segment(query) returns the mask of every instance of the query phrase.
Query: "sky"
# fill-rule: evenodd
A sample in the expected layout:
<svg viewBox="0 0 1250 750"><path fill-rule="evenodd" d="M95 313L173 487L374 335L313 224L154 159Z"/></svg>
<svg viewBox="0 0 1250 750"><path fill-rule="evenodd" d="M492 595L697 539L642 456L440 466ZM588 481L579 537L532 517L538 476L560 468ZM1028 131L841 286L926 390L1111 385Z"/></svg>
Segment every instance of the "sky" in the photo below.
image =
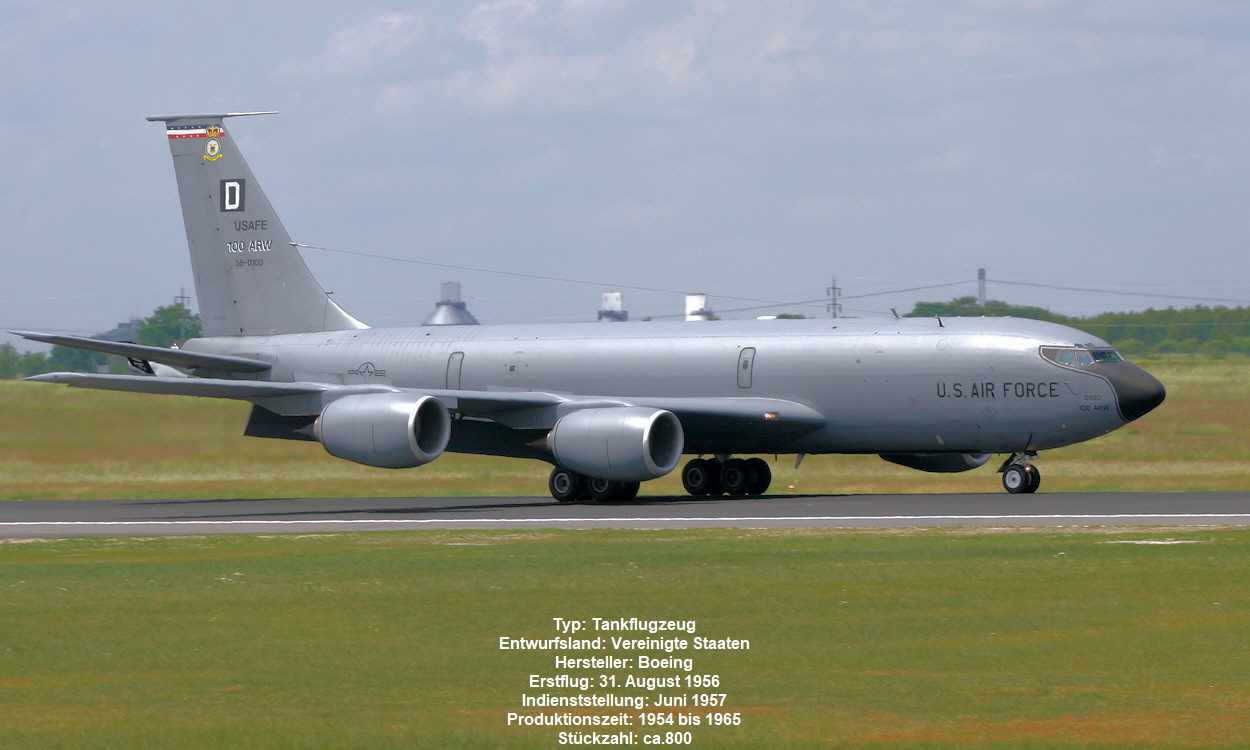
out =
<svg viewBox="0 0 1250 750"><path fill-rule="evenodd" d="M277 110L277 116L232 120L231 133L280 216L322 285L354 316L374 326L418 325L433 309L443 281L460 281L469 310L484 323L596 320L603 292L621 291L631 319L680 317L686 292L707 293L711 309L727 319L782 313L827 316L827 288L837 283L843 316L871 317L977 292L977 269L986 268L988 298L1081 316L1112 310L1250 304L1250 4L1235 1L1061 0L910 2L492 0L478 3L326 2L5 2L0 18L0 328L94 334L195 292L164 128L147 115Z"/></svg>

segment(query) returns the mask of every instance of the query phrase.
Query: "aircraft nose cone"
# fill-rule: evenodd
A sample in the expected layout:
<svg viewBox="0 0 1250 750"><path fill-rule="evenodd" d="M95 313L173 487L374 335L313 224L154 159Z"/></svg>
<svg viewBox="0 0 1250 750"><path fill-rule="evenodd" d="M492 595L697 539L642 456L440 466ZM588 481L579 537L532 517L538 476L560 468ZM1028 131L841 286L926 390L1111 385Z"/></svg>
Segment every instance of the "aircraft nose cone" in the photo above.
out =
<svg viewBox="0 0 1250 750"><path fill-rule="evenodd" d="M1146 414L1158 406L1164 401L1166 394L1165 388L1161 382L1144 370L1134 365L1125 363L1110 373L1110 379L1116 393L1120 412L1126 421L1132 421Z"/></svg>

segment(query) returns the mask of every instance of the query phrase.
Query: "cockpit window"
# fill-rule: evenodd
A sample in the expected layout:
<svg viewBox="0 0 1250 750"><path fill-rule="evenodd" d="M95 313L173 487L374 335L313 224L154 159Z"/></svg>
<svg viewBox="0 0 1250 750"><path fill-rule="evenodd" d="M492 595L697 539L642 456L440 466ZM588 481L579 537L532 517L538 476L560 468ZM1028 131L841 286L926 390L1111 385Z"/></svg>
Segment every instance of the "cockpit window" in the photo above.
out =
<svg viewBox="0 0 1250 750"><path fill-rule="evenodd" d="M1118 352L1110 348L1069 347L1041 347L1041 354L1044 358L1062 366L1081 368L1097 363L1119 362L1123 361Z"/></svg>

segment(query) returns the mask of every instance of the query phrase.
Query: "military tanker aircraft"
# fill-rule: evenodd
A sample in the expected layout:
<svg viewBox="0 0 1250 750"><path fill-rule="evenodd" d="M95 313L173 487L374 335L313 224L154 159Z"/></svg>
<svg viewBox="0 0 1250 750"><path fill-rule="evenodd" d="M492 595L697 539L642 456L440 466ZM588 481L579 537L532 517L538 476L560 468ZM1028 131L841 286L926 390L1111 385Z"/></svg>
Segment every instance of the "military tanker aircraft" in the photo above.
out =
<svg viewBox="0 0 1250 750"><path fill-rule="evenodd" d="M117 354L131 359L134 375L51 373L30 379L79 387L244 400L253 404L245 436L319 441L332 456L375 467L410 468L429 463L446 451L536 459L553 464L548 488L556 501L633 499L642 482L669 474L689 454L680 475L692 495L763 495L772 472L760 455L871 454L925 472L959 472L981 467L995 454L1007 454L999 469L1007 492L1026 493L1038 490L1037 452L1099 437L1143 416L1164 401L1165 389L1152 375L1122 359L1109 343L1069 326L1011 318L927 318L476 325L369 328L335 303L315 280L226 128L225 119L260 112L158 116L172 153L204 334L172 349L32 332L14 332L32 340Z"/></svg>

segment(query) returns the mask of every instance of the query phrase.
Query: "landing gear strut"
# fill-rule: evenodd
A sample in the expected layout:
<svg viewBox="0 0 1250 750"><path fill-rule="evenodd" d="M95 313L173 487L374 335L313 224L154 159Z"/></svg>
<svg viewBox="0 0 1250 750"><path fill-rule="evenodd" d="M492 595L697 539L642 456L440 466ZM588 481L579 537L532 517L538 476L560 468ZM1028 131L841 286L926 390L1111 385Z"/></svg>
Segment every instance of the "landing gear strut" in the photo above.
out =
<svg viewBox="0 0 1250 750"><path fill-rule="evenodd" d="M688 462L682 471L683 486L691 495L710 496L725 493L735 497L761 495L767 490L772 478L770 466L761 458L740 459L723 457L709 459L697 458Z"/></svg>
<svg viewBox="0 0 1250 750"><path fill-rule="evenodd" d="M1017 453L1007 459L998 471L1003 475L1002 481L1004 487L1010 494L1030 494L1036 492L1041 482L1041 476L1039 470L1029 462L1036 454Z"/></svg>

